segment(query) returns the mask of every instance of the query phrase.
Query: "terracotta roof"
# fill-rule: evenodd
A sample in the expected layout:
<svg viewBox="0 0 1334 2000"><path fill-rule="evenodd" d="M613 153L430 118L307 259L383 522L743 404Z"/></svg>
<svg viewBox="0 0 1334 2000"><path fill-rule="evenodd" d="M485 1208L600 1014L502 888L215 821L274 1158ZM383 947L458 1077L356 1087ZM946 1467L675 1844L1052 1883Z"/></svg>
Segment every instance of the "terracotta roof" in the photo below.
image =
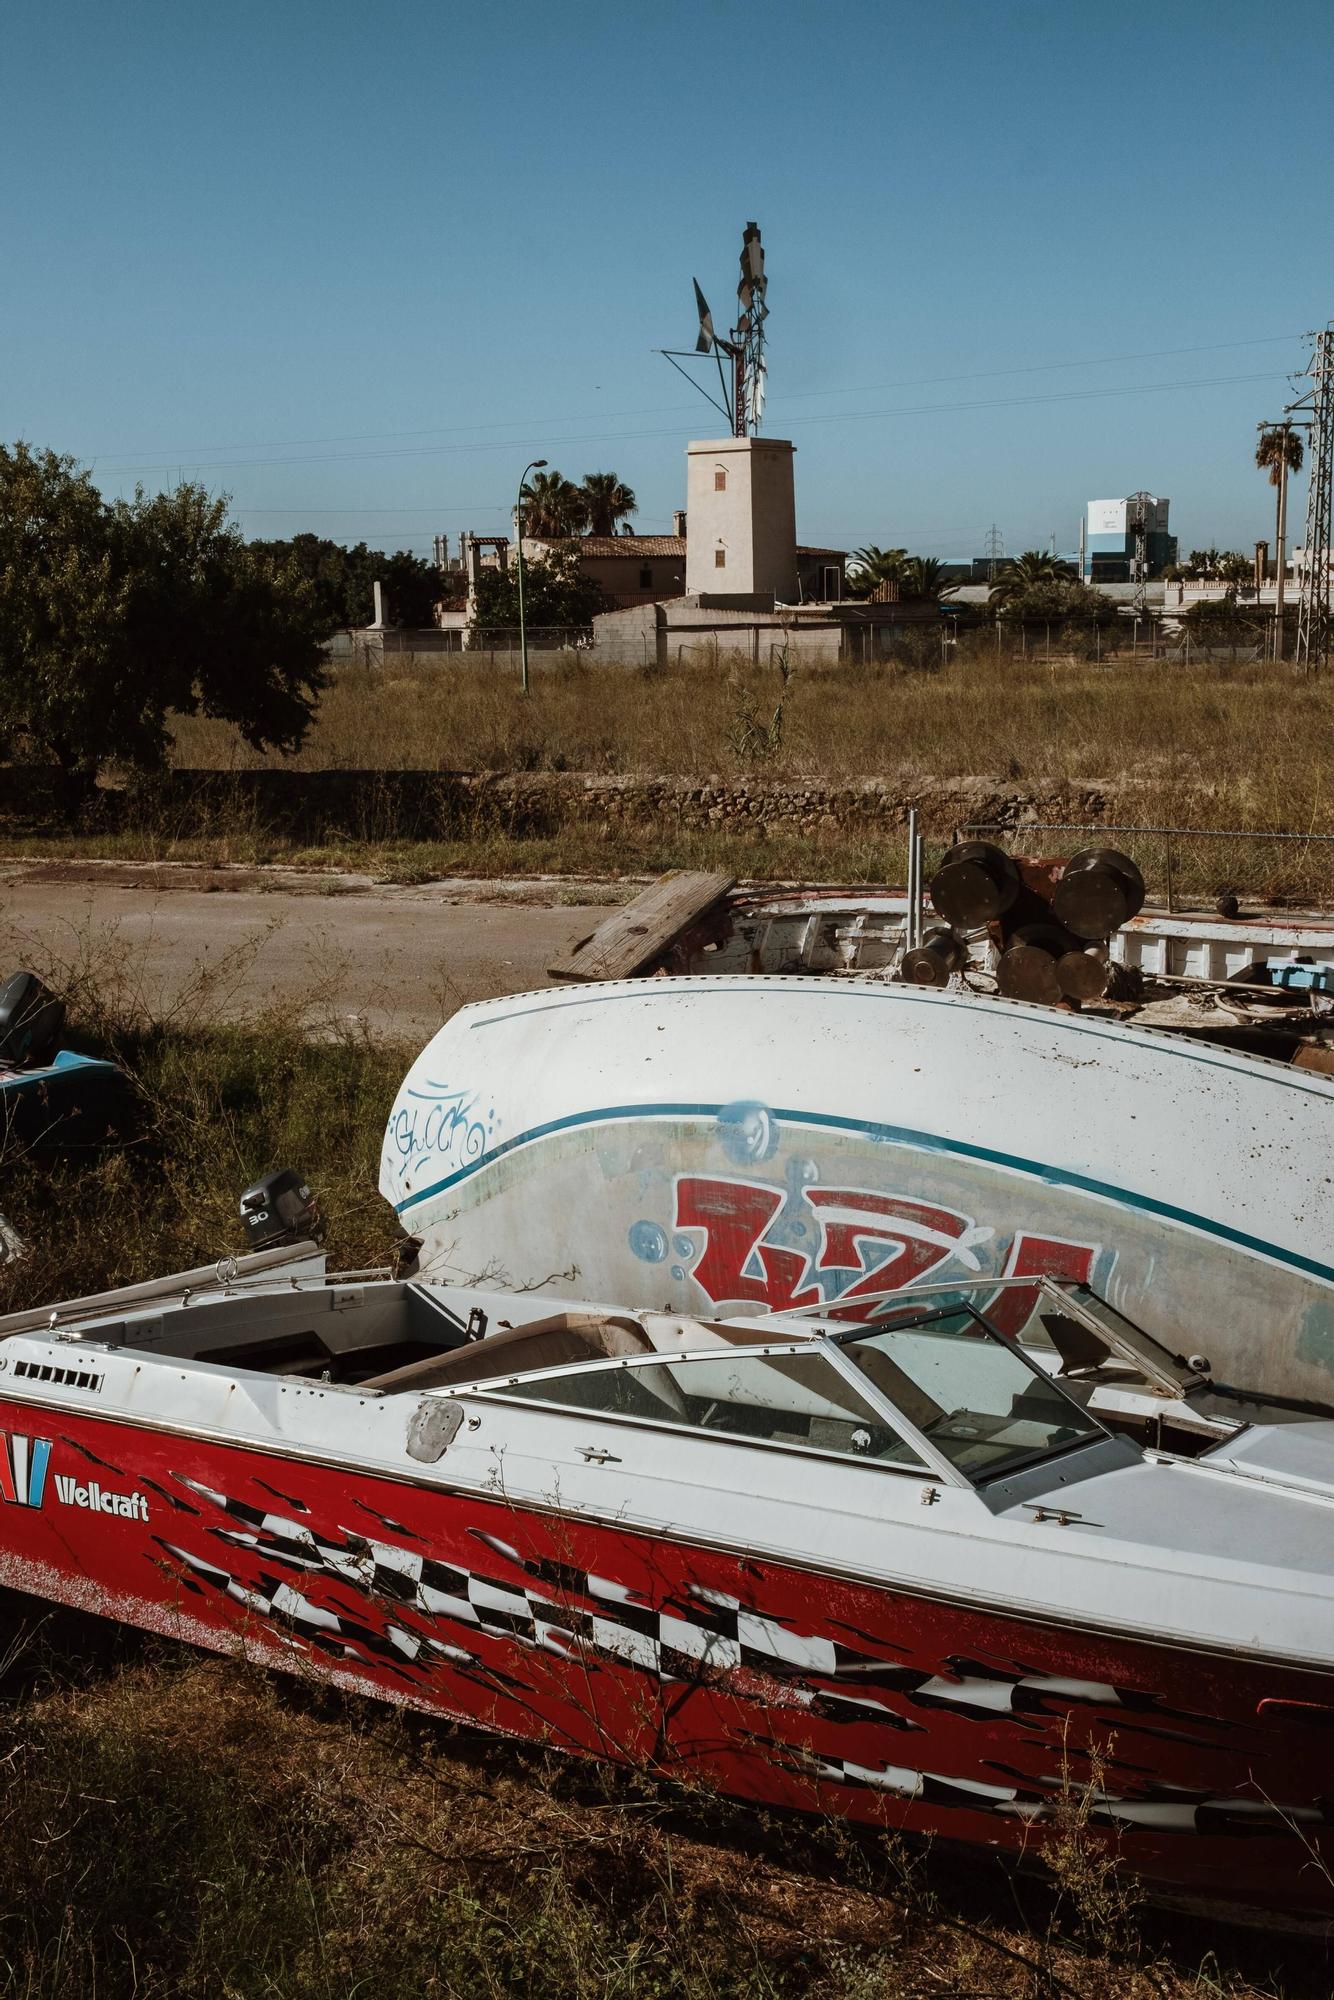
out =
<svg viewBox="0 0 1334 2000"><path fill-rule="evenodd" d="M647 557L684 557L686 553L685 537L673 536L623 535L609 536L581 535L569 538L581 555L600 558L622 556L641 560ZM533 537L534 541L550 542L547 537Z"/></svg>
<svg viewBox="0 0 1334 2000"><path fill-rule="evenodd" d="M830 548L802 545L798 545L796 552L798 556L832 557L842 560L847 552L841 549Z"/></svg>

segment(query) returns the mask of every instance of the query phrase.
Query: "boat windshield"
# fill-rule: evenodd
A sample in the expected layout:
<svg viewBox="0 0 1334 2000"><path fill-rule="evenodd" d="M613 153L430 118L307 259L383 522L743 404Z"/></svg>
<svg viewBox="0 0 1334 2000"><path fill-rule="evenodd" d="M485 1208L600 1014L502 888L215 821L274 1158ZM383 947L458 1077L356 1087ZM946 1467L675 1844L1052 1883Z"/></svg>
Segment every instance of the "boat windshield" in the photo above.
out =
<svg viewBox="0 0 1334 2000"><path fill-rule="evenodd" d="M861 1368L870 1380L959 1471L976 1484L1106 1434L1099 1424L1010 1345L991 1332L976 1313L965 1307L838 1337L843 1352Z"/></svg>

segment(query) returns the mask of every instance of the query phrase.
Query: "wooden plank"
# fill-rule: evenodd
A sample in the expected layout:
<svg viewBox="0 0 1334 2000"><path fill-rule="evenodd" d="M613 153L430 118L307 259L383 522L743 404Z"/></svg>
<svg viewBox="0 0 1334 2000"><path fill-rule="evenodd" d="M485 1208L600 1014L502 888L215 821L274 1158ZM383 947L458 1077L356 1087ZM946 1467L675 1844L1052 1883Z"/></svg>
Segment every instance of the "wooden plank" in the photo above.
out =
<svg viewBox="0 0 1334 2000"><path fill-rule="evenodd" d="M658 960L680 936L724 899L736 885L736 878L720 873L673 871L661 877L627 905L614 911L590 936L547 966L553 980L597 981L632 978Z"/></svg>

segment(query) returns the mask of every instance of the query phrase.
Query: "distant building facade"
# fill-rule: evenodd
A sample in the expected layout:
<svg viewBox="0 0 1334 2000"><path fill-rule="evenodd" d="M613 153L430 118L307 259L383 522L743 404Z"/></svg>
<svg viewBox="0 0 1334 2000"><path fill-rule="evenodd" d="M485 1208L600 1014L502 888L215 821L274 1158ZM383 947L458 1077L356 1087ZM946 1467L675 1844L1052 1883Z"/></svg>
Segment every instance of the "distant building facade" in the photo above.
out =
<svg viewBox="0 0 1334 2000"><path fill-rule="evenodd" d="M1086 507L1084 579L1095 584L1140 581L1136 568L1142 554L1144 579L1157 579L1177 558L1177 542L1168 529L1169 499L1141 492L1122 499L1091 500Z"/></svg>

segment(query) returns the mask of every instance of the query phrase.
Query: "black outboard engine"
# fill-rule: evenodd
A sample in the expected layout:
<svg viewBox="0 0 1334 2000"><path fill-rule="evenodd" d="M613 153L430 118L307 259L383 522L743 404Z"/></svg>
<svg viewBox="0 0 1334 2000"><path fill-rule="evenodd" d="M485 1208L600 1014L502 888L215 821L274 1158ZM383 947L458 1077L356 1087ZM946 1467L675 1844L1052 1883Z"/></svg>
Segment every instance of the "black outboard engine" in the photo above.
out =
<svg viewBox="0 0 1334 2000"><path fill-rule="evenodd" d="M296 1171L285 1168L260 1179L243 1193L240 1203L240 1214L250 1252L306 1241L320 1242L324 1233L324 1223L317 1197Z"/></svg>
<svg viewBox="0 0 1334 2000"><path fill-rule="evenodd" d="M12 974L0 987L0 1061L14 1067L41 1068L48 1063L56 1052L65 1017L65 1006L33 972L21 970Z"/></svg>

